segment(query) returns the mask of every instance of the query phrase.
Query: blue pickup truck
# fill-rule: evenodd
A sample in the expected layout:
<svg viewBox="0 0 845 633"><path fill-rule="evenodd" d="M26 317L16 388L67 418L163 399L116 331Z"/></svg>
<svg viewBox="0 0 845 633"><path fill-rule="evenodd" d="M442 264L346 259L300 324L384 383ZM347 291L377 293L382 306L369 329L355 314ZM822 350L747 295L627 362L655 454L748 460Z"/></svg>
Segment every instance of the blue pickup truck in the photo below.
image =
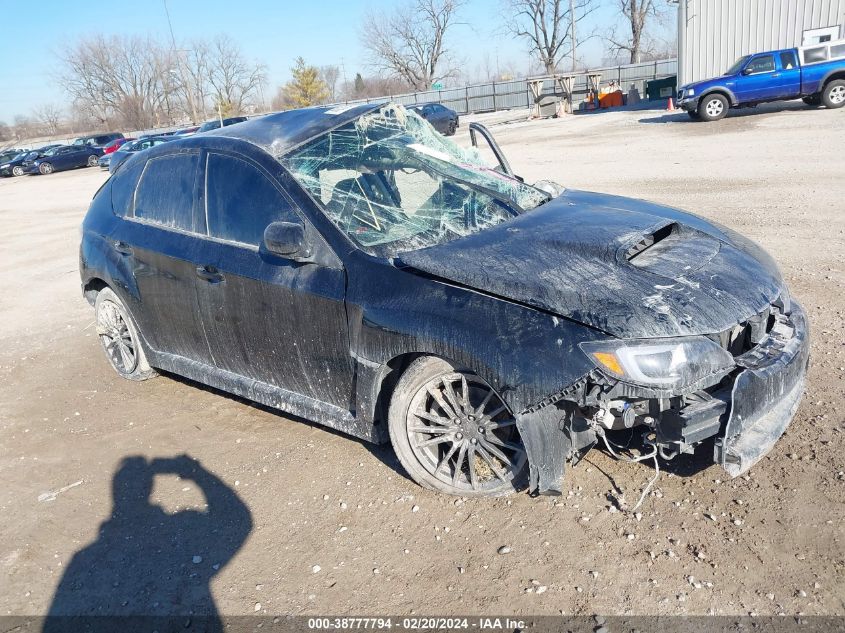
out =
<svg viewBox="0 0 845 633"><path fill-rule="evenodd" d="M845 39L803 47L765 52L743 56L734 63L723 76L685 85L679 88L677 103L695 120L715 121L727 115L729 109L750 106L765 102L802 98L808 105L817 106L823 105L831 109L842 107L845 103Z"/></svg>

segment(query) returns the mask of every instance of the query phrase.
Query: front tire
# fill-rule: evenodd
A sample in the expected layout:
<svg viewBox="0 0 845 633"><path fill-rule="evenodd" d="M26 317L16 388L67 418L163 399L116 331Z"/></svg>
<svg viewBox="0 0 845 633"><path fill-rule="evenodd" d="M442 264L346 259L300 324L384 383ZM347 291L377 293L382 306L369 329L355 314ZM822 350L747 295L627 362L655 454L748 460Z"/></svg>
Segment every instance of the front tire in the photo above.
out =
<svg viewBox="0 0 845 633"><path fill-rule="evenodd" d="M13 176L22 176L24 175L24 171L23 167L19 166L15 166L14 168L13 166L12 172Z"/></svg>
<svg viewBox="0 0 845 633"><path fill-rule="evenodd" d="M49 163L41 163L39 166L39 172L43 175L47 175L52 174L54 170L53 166Z"/></svg>
<svg viewBox="0 0 845 633"><path fill-rule="evenodd" d="M729 103L726 97L720 94L714 94L706 96L702 99L699 105L698 114L703 121L711 122L724 118L727 114L729 107Z"/></svg>
<svg viewBox="0 0 845 633"><path fill-rule="evenodd" d="M105 288L98 293L95 303L96 326L99 339L108 360L117 373L125 379L136 381L145 380L158 375L149 365L134 322L120 298L110 288Z"/></svg>
<svg viewBox="0 0 845 633"><path fill-rule="evenodd" d="M514 416L492 387L477 375L438 358L424 357L412 362L397 384L389 408L388 423L390 438L398 459L412 479L425 488L455 495L470 497L500 496L511 493L523 486L527 467L526 455L517 430Z"/></svg>
<svg viewBox="0 0 845 633"><path fill-rule="evenodd" d="M838 79L840 80L833 80L826 85L822 93L821 98L822 103L829 109L836 109L845 106L845 80Z"/></svg>

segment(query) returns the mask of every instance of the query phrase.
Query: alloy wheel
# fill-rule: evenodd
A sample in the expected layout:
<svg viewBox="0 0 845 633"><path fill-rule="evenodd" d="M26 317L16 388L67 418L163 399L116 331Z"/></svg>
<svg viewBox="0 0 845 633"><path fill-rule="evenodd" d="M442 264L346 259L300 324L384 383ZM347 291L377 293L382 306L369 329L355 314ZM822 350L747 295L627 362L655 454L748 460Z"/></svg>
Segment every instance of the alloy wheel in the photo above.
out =
<svg viewBox="0 0 845 633"><path fill-rule="evenodd" d="M455 372L441 375L431 380L419 389L411 401L406 421L406 430L412 451L424 469L442 483L455 489L455 493L492 491L512 482L522 471L526 462L526 455L517 431L515 418L493 389L477 375Z"/></svg>
<svg viewBox="0 0 845 633"><path fill-rule="evenodd" d="M713 99L706 104L705 109L708 116L713 117L717 117L723 113L724 106L721 100L717 99Z"/></svg>
<svg viewBox="0 0 845 633"><path fill-rule="evenodd" d="M138 364L138 358L136 344L129 329L126 316L118 305L110 301L104 301L99 307L97 314L97 332L104 349L110 361L117 371L122 374L131 374L136 368Z"/></svg>
<svg viewBox="0 0 845 633"><path fill-rule="evenodd" d="M840 85L832 88L829 94L829 99L833 104L838 105L845 102L845 86Z"/></svg>
<svg viewBox="0 0 845 633"><path fill-rule="evenodd" d="M23 168L20 166L15 166L12 171L13 175L16 176L22 176L24 173Z"/></svg>

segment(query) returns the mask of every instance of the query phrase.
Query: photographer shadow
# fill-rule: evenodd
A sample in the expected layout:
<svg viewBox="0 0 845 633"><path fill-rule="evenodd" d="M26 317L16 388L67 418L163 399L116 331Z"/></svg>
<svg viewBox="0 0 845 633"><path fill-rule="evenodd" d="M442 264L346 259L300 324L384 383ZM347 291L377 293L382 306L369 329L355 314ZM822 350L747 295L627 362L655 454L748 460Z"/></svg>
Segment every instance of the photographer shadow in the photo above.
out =
<svg viewBox="0 0 845 633"><path fill-rule="evenodd" d="M42 630L49 633L60 631L166 630L223 631L211 590L211 580L239 550L252 529L251 513L233 490L194 459L182 454L178 457L146 459L141 456L125 457L113 478L113 509L111 517L101 525L97 540L76 553L67 567L55 593ZM177 475L183 482L192 481L205 496L206 509L184 509L171 514L150 500L155 476Z"/></svg>

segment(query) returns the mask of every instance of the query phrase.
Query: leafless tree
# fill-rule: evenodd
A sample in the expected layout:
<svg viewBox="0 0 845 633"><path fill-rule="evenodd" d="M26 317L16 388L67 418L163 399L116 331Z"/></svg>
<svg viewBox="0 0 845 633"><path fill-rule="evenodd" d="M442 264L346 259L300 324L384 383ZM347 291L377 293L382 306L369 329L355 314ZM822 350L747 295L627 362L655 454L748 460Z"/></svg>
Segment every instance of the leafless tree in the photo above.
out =
<svg viewBox="0 0 845 633"><path fill-rule="evenodd" d="M320 67L319 72L320 77L327 87L329 95L329 100L333 102L337 100L337 88L340 71L337 65L328 65Z"/></svg>
<svg viewBox="0 0 845 633"><path fill-rule="evenodd" d="M593 0L508 0L508 7L510 17L506 27L512 34L525 40L529 43L531 54L535 56L542 65L546 73L551 74L555 72L563 58L571 57L573 71L577 64L577 43L575 26L598 8ZM584 41L594 36L594 32L580 40Z"/></svg>
<svg viewBox="0 0 845 633"><path fill-rule="evenodd" d="M630 59L630 63L637 63L642 61L644 54L649 53L653 43L646 38L647 28L652 21L661 20L665 10L656 0L616 0L622 16L626 24L626 35L619 35L615 29L607 37L612 51L618 53L627 53Z"/></svg>
<svg viewBox="0 0 845 633"><path fill-rule="evenodd" d="M54 135L58 133L62 124L63 116L62 109L54 104L46 104L33 111L34 118L38 120L43 127L45 132L50 135Z"/></svg>
<svg viewBox="0 0 845 633"><path fill-rule="evenodd" d="M368 13L361 32L362 45L370 52L374 66L382 72L393 74L399 77L416 90L430 89L432 83L452 76L457 68L450 59L446 41L447 34L456 21L458 12L465 0L411 0L392 14Z"/></svg>
<svg viewBox="0 0 845 633"><path fill-rule="evenodd" d="M208 63L208 78L215 110L219 109L224 116L244 113L247 106L253 104L260 99L260 94L266 79L264 66L260 64L250 64L244 57L238 45L226 35L220 35L211 42Z"/></svg>
<svg viewBox="0 0 845 633"><path fill-rule="evenodd" d="M64 67L60 78L78 108L85 110L101 123L114 122L129 128L141 129L162 123L170 108L167 77L172 69L173 58L151 38L96 35L82 39L66 48L63 53Z"/></svg>

